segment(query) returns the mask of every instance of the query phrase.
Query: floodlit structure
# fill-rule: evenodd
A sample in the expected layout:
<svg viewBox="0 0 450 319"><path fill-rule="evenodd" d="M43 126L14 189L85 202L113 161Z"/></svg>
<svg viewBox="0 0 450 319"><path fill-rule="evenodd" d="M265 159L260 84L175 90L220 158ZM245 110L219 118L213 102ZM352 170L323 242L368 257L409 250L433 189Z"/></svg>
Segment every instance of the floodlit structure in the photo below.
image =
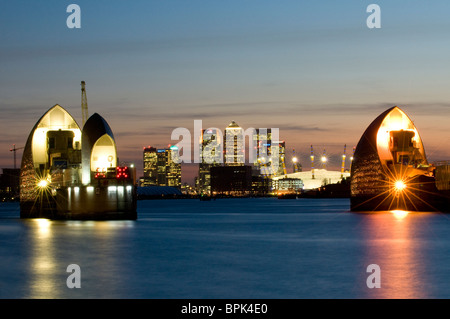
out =
<svg viewBox="0 0 450 319"><path fill-rule="evenodd" d="M24 149L21 167L20 182L20 194L21 218L87 219L136 219L136 196L134 167L118 167L116 144L111 129L107 123L97 112L87 120L82 131L73 117L63 108L58 104L51 108L40 118L31 131Z"/></svg>
<svg viewBox="0 0 450 319"><path fill-rule="evenodd" d="M350 173L348 172L341 173L340 171L335 171L323 169L316 169L313 171L304 171L292 173L287 174L283 176L277 176L271 179L274 181L279 180L286 178L298 179L302 180L303 186L303 190L306 191L317 189L325 185L334 184L341 182L342 178L346 178L350 176Z"/></svg>
<svg viewBox="0 0 450 319"><path fill-rule="evenodd" d="M90 184L92 176L91 172L95 172L97 174L107 173L108 170L115 169L117 165L117 152L114 137L111 129L107 123L99 114L95 113L86 122L83 128L82 137L82 181L84 185Z"/></svg>
<svg viewBox="0 0 450 319"><path fill-rule="evenodd" d="M437 170L435 166L428 164L422 140L417 129L405 112L395 106L385 111L374 120L365 131L355 149L351 170L351 210L357 211L398 210L423 211L443 211L448 210L448 190L443 189L449 186L448 179L445 175L445 165ZM441 181L442 186L438 190L437 181Z"/></svg>

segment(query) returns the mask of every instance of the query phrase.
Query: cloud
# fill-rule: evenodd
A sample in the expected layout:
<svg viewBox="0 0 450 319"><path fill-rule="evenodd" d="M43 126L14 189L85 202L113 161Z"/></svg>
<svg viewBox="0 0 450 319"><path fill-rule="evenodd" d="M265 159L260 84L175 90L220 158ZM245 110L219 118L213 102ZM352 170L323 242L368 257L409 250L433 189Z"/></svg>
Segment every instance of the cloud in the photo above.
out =
<svg viewBox="0 0 450 319"><path fill-rule="evenodd" d="M207 49L213 49L220 52L227 48L235 48L241 51L247 48L272 49L276 47L285 48L295 46L321 43L325 41L338 41L343 38L349 38L349 33L353 32L361 37L365 35L356 29L336 30L332 29L322 30L317 29L309 32L300 32L296 30L282 30L269 32L265 31L242 31L233 34L217 33L209 35L203 34L192 36L168 36L164 38L155 38L144 37L137 39L118 37L113 40L85 38L89 40L66 42L62 38L58 46L45 44L29 46L14 47L10 46L4 47L0 51L0 61L4 62L9 61L48 58L65 58L91 56L131 55L144 53L149 54L154 54L170 52L178 52L203 51Z"/></svg>
<svg viewBox="0 0 450 319"><path fill-rule="evenodd" d="M330 129L317 126L318 125L312 125L310 126L298 124L281 124L279 125L273 125L271 126L275 128L275 127L280 129L280 131L293 131L300 132L304 131L315 132L313 131L320 132L325 132L330 131Z"/></svg>

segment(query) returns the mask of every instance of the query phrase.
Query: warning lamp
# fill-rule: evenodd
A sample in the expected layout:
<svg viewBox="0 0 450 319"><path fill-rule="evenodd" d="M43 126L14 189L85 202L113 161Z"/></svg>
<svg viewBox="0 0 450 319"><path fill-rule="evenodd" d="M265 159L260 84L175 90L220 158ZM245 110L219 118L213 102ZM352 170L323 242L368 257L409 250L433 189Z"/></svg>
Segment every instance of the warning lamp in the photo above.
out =
<svg viewBox="0 0 450 319"><path fill-rule="evenodd" d="M101 168L97 168L96 170L95 179L99 179L106 178L105 172L101 170L99 169Z"/></svg>
<svg viewBox="0 0 450 319"><path fill-rule="evenodd" d="M125 179L129 178L130 174L129 172L129 168L127 167L117 167L116 172L116 178L119 179Z"/></svg>

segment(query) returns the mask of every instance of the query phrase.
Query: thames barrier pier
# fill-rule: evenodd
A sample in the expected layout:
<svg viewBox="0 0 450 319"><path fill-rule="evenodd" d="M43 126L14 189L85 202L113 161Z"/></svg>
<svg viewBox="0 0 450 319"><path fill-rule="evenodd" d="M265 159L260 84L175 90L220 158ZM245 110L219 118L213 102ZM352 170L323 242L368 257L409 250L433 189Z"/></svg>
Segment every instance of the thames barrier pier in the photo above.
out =
<svg viewBox="0 0 450 319"><path fill-rule="evenodd" d="M20 218L29 218L74 219L79 220L87 219L100 220L123 219L137 219L135 171L134 167L118 167L117 151L113 133L107 122L97 112L88 118L82 130L74 119L61 105L54 105L40 118L31 131L24 149L21 166L20 181Z"/></svg>
<svg viewBox="0 0 450 319"><path fill-rule="evenodd" d="M374 120L365 131L356 147L351 172L351 211L362 211L404 210L413 211L439 211L446 212L450 211L450 166L445 163L434 165L428 162L422 140L417 129L409 117L399 107L395 106L385 111Z"/></svg>

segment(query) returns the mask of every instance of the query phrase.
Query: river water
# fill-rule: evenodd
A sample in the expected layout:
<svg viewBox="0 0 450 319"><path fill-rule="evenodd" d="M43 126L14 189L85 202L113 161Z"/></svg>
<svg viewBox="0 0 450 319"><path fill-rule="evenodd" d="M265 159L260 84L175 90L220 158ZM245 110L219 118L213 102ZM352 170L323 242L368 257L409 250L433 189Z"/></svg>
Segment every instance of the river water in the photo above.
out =
<svg viewBox="0 0 450 319"><path fill-rule="evenodd" d="M92 298L207 299L239 298L259 299L350 298L450 298L450 215L435 213L389 212L367 213L350 213L348 199L305 199L248 198L244 199L220 199L211 201L187 200L150 200L138 202L138 221L55 221L44 219L20 220L18 203L0 203L0 298ZM66 279L73 274L66 269L71 264L78 264L80 271L77 278L82 288L68 288ZM380 283L380 288L369 288L368 281ZM378 269L373 273L369 265L378 265Z"/></svg>

